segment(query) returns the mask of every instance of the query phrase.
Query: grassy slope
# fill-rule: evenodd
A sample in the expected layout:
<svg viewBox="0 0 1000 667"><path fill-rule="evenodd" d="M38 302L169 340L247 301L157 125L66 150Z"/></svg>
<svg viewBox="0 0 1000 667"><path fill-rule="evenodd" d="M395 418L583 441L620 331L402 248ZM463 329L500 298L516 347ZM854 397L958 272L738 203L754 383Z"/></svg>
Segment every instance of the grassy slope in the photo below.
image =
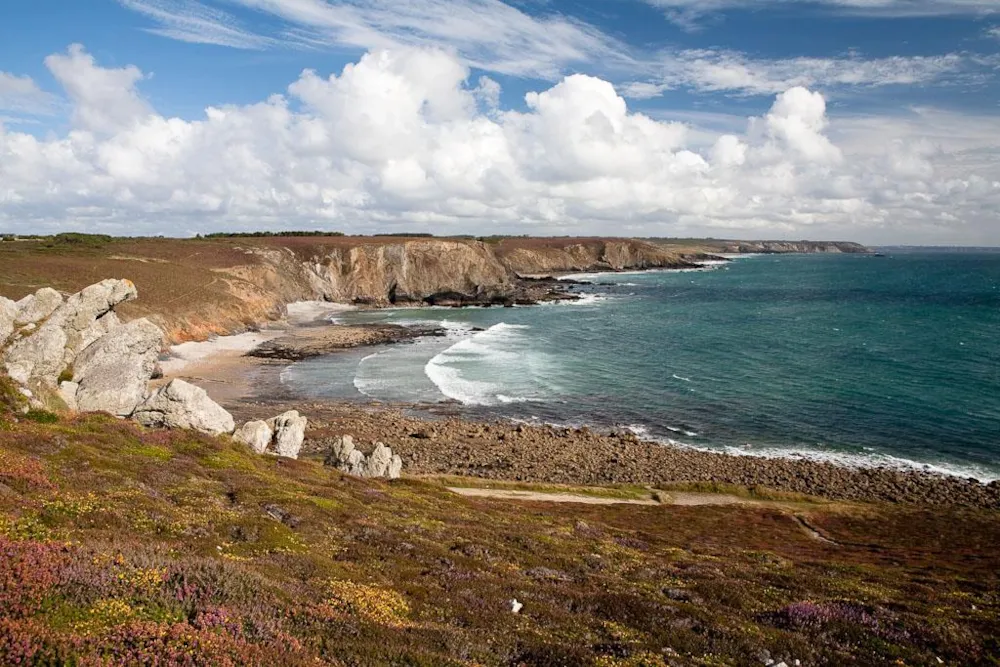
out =
<svg viewBox="0 0 1000 667"><path fill-rule="evenodd" d="M998 591L1000 516L990 512L820 505L803 511L805 520L843 546L813 540L787 510L764 507L670 507L519 504L458 498L437 485L407 479L391 483L353 479L313 463L256 456L231 441L182 432L151 431L97 414L43 424L5 413L0 428L0 664L81 661L126 664L158 658L167 664L518 664L680 665L762 664L761 651L808 664L954 664L997 664L1000 606ZM526 604L519 616L507 609L511 597ZM0 387L0 404L17 401Z"/></svg>

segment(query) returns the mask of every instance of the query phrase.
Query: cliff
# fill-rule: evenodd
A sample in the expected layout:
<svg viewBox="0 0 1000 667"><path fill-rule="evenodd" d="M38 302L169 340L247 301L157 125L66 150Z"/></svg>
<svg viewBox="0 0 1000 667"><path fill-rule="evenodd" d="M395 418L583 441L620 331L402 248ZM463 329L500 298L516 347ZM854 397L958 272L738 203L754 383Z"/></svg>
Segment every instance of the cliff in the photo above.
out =
<svg viewBox="0 0 1000 667"><path fill-rule="evenodd" d="M716 252L725 253L756 254L824 253L872 254L873 250L860 244L851 242L780 241L719 241Z"/></svg>
<svg viewBox="0 0 1000 667"><path fill-rule="evenodd" d="M507 268L519 275L547 274L565 272L611 271L660 268L687 268L695 266L692 256L654 243L632 239L519 239L506 239L497 245L496 254Z"/></svg>
<svg viewBox="0 0 1000 667"><path fill-rule="evenodd" d="M696 242L671 244L629 239L571 238L508 238L492 244L465 238L360 237L293 237L189 239L119 239L73 236L0 243L0 295L18 299L46 285L70 294L105 276L129 277L144 296L141 301L124 305L119 311L125 319L148 317L164 330L168 341L203 340L212 335L243 331L282 317L286 303L302 300L322 300L378 306L413 304L462 305L503 305L531 303L550 298L565 298L551 282L520 280L520 276L550 275L554 273L692 267L693 261L710 257L706 252L812 252L825 247L831 252L861 252L868 250L854 244L814 244L779 242Z"/></svg>

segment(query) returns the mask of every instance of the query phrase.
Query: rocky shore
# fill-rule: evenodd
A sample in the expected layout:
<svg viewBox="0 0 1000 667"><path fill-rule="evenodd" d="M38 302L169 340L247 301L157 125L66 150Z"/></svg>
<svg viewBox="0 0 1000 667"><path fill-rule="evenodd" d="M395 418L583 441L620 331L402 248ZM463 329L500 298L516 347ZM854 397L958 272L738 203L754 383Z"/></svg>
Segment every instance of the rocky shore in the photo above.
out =
<svg viewBox="0 0 1000 667"><path fill-rule="evenodd" d="M497 480L578 485L636 484L653 486L680 483L730 484L750 488L758 487L843 501L865 501L1000 509L1000 481L985 485L977 481L920 472L881 468L852 468L829 463L791 459L770 459L705 452L642 441L631 432L604 434L587 428L571 429L500 422L483 423L450 416L439 419L410 415L400 407L355 405L315 402L296 405L310 417L310 433L301 455L323 457L331 439L347 433L363 441L384 442L401 457L406 475L458 475ZM274 413L282 403L259 400L226 406L243 420Z"/></svg>
<svg viewBox="0 0 1000 667"><path fill-rule="evenodd" d="M364 346L389 344L410 341L420 337L444 335L444 330L439 328L411 327L392 325L373 324L369 325L348 326L332 325L316 327L290 329L286 334L258 345L247 353L251 357L292 361L297 361L333 353L341 350Z"/></svg>

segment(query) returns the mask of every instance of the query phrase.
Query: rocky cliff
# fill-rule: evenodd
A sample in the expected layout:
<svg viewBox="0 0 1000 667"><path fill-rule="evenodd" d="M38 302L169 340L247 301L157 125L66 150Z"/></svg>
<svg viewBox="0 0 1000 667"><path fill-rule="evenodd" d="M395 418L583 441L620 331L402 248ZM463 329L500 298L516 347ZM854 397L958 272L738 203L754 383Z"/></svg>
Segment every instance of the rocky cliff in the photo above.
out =
<svg viewBox="0 0 1000 667"><path fill-rule="evenodd" d="M69 295L92 283L95 276L118 276L131 279L144 296L140 302L123 303L117 312L125 321L147 317L163 330L168 343L205 339L212 335L239 332L282 317L286 303L303 300L323 300L379 306L422 303L442 305L507 305L561 297L552 282L521 280L521 276L551 275L556 273L690 267L707 252L865 252L865 247L847 243L763 242L677 242L589 238L509 238L490 243L462 238L340 237L292 237L196 239L112 239L89 236L86 243L60 241L58 237L13 243L0 243L0 296L25 300L23 310L43 306L47 292L32 296L41 287L52 287ZM13 317L14 304L5 305L11 313L0 312L0 330Z"/></svg>
<svg viewBox="0 0 1000 667"><path fill-rule="evenodd" d="M869 248L860 244L851 242L780 241L720 241L717 252L726 253L757 254L825 253L836 253L869 254L874 252Z"/></svg>
<svg viewBox="0 0 1000 667"><path fill-rule="evenodd" d="M692 262L693 257L651 242L629 239L507 239L497 245L496 253L502 263L509 269L519 275L533 275L563 272L616 271L632 269L671 268L685 268L695 266Z"/></svg>

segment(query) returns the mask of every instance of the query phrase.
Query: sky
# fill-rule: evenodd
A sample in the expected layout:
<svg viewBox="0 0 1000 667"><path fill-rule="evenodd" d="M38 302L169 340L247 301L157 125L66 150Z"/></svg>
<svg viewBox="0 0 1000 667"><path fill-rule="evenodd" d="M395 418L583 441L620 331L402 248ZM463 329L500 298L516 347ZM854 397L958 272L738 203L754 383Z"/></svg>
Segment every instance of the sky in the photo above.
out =
<svg viewBox="0 0 1000 667"><path fill-rule="evenodd" d="M845 240L874 244L1000 245L1000 0L87 0L9 0L0 7L0 232L187 236L214 231L323 230L362 233L593 235Z"/></svg>

